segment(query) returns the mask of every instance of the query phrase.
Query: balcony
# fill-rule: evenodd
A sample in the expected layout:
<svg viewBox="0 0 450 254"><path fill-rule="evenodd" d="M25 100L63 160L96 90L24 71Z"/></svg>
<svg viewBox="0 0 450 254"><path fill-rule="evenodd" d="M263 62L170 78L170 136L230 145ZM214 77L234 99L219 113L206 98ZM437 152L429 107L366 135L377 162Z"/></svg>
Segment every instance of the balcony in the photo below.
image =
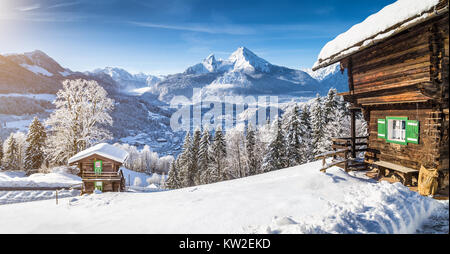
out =
<svg viewBox="0 0 450 254"><path fill-rule="evenodd" d="M116 172L105 172L97 173L93 171L83 171L81 175L83 181L106 181L104 180L111 181L120 181L123 177L122 171Z"/></svg>

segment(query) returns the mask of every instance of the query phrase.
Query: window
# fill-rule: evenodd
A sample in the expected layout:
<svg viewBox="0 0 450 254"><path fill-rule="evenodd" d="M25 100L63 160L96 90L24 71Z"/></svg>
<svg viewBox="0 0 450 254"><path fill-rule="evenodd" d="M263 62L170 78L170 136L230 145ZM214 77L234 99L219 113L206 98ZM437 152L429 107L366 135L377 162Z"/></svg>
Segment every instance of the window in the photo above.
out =
<svg viewBox="0 0 450 254"><path fill-rule="evenodd" d="M97 190L103 191L103 182L95 182L94 186L96 191Z"/></svg>
<svg viewBox="0 0 450 254"><path fill-rule="evenodd" d="M388 138L389 140L394 141L405 142L406 138L406 120L401 120L389 119L388 122Z"/></svg>
<svg viewBox="0 0 450 254"><path fill-rule="evenodd" d="M387 142L392 143L407 145L408 143L419 144L419 121L415 120L410 120L406 117L386 117L386 119L378 119L378 138L385 139Z"/></svg>

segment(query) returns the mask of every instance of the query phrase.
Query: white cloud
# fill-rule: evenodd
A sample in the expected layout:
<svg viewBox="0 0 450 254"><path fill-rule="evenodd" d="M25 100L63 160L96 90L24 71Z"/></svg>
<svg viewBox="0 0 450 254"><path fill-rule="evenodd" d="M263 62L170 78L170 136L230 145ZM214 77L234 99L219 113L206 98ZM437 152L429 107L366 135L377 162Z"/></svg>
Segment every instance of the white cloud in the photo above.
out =
<svg viewBox="0 0 450 254"><path fill-rule="evenodd" d="M28 11L30 11L38 9L41 7L40 4L33 4L35 5L24 6L18 7L17 10L25 12Z"/></svg>
<svg viewBox="0 0 450 254"><path fill-rule="evenodd" d="M210 25L202 24L192 24L176 25L162 24L147 22L128 22L131 24L142 27L156 28L163 29L176 30L185 31L198 32L214 34L225 34L240 35L252 33L255 31L248 27L243 26L229 25L214 26Z"/></svg>
<svg viewBox="0 0 450 254"><path fill-rule="evenodd" d="M63 2L52 5L47 7L47 9L51 9L70 6L76 5L81 3L81 1L74 1L72 2Z"/></svg>

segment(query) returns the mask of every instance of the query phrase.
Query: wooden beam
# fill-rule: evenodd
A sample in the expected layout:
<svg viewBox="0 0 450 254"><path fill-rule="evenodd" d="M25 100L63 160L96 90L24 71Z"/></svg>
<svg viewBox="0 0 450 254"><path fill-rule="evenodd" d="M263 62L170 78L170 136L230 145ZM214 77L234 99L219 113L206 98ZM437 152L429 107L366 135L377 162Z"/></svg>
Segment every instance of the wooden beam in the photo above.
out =
<svg viewBox="0 0 450 254"><path fill-rule="evenodd" d="M352 158L356 158L356 114L355 110L350 110L351 116L351 152Z"/></svg>

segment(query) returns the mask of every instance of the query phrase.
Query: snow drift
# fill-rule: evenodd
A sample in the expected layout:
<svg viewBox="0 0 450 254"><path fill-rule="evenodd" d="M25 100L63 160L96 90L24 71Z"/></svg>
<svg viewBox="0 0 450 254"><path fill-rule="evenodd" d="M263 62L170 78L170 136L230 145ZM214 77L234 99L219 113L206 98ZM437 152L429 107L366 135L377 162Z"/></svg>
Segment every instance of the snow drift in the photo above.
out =
<svg viewBox="0 0 450 254"><path fill-rule="evenodd" d="M437 201L420 195L399 184L377 183L373 181L349 175L337 168L330 168L327 174L319 173L320 161L299 166L250 177L207 185L163 192L143 193L105 193L98 195L86 195L75 198L61 199L60 204L56 206L53 200L24 203L0 206L0 233L6 233L238 233L413 233L437 208L443 206Z"/></svg>

